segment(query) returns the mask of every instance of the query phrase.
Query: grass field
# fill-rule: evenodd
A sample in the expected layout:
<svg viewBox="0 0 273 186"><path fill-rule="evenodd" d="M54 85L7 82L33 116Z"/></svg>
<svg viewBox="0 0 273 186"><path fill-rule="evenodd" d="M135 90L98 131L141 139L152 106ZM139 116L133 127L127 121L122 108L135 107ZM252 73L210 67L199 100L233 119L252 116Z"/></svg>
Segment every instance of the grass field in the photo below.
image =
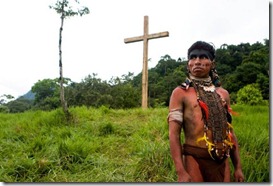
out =
<svg viewBox="0 0 273 186"><path fill-rule="evenodd" d="M177 178L172 160L170 156L168 136L168 126L166 120L168 108L144 109L113 110L103 107L98 109L82 107L70 108L73 118L73 123L66 124L62 111L58 109L50 112L34 111L17 114L0 114L1 139L0 154L0 182L7 182L175 182ZM233 124L239 143L242 164L246 182L270 182L269 121L269 108L265 106L248 106L232 105L233 110L241 115L233 117Z"/></svg>

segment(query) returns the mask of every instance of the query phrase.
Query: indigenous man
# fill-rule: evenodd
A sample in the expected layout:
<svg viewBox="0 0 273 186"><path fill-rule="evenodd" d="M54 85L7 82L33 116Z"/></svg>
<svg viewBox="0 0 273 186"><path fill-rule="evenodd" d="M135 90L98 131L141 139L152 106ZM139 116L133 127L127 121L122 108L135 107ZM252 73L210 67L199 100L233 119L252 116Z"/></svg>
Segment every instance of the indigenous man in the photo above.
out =
<svg viewBox="0 0 273 186"><path fill-rule="evenodd" d="M169 129L170 150L173 159L179 182L231 182L229 161L228 157L230 157L234 168L234 181L243 183L244 179L240 160L238 143L231 124L232 119L231 117L230 100L228 91L220 87L220 82L215 69L215 51L214 47L207 43L202 41L196 41L188 50L188 62L187 67L189 74L184 83L174 89L170 99L168 119ZM183 128L185 140L182 146L180 136Z"/></svg>

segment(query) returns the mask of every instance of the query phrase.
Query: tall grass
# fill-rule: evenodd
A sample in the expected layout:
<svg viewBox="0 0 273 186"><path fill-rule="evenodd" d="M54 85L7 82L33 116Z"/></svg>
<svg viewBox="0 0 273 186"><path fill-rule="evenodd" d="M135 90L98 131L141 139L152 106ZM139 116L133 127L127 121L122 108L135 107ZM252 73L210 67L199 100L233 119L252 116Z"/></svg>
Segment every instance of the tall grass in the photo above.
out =
<svg viewBox="0 0 273 186"><path fill-rule="evenodd" d="M166 120L168 108L148 109L144 110L140 109L114 110L103 107L98 109L83 107L70 108L73 118L72 123L67 123L60 109L48 112L39 111L16 114L0 114L0 135L1 139L0 154L0 181L5 182L175 182L177 178L170 154L168 136L168 126ZM233 117L233 125L240 144L240 151L246 182L269 182L270 178L269 151L269 108L264 106L247 107L234 105L232 109L241 115Z"/></svg>
<svg viewBox="0 0 273 186"><path fill-rule="evenodd" d="M270 179L270 167L269 163L270 157L270 147L269 149L270 141L270 131L269 114L269 110L268 106L248 106L236 105L232 108L239 113L239 116L233 117L233 124L235 132L239 142L240 148L240 152L243 166L243 170L246 177L246 182L268 182Z"/></svg>

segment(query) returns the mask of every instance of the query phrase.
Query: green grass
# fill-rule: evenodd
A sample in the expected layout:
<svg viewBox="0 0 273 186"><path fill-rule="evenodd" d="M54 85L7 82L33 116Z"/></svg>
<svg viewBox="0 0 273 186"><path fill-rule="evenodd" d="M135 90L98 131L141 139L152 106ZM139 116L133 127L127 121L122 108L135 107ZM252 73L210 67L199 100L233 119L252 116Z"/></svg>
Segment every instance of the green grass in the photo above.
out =
<svg viewBox="0 0 273 186"><path fill-rule="evenodd" d="M0 114L1 137L0 156L0 182L6 182L175 182L177 178L169 149L167 117L168 108L161 108L144 110L140 109L114 110L103 107L98 109L83 107L69 108L73 116L73 123L67 123L60 109L48 112L38 111L27 112L19 114ZM270 167L269 160L269 108L265 106L246 106L234 105L232 109L241 115L233 117L233 124L240 146L241 159L245 176L247 182L269 182Z"/></svg>
<svg viewBox="0 0 273 186"><path fill-rule="evenodd" d="M269 106L242 106L238 105L233 106L233 110L236 110L239 114L239 116L233 116L233 124L235 132L239 142L240 148L241 160L243 165L243 169L247 182L269 182L270 178L270 149L269 147L270 143L270 139Z"/></svg>

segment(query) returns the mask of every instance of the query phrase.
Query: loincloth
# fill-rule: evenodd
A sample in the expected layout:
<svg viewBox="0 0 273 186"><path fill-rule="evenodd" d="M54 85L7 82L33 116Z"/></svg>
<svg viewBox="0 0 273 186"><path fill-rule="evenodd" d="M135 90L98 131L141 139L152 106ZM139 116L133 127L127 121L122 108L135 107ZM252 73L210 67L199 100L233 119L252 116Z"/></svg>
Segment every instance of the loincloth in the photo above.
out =
<svg viewBox="0 0 273 186"><path fill-rule="evenodd" d="M225 180L225 176L230 176L225 174L226 163L225 162L226 158L224 158L220 161L217 161L213 160L208 152L207 148L201 148L199 147L186 144L183 144L183 155L187 156L188 155L193 157L198 164L199 166L199 168L203 177L204 181L213 182L223 182L221 181Z"/></svg>

